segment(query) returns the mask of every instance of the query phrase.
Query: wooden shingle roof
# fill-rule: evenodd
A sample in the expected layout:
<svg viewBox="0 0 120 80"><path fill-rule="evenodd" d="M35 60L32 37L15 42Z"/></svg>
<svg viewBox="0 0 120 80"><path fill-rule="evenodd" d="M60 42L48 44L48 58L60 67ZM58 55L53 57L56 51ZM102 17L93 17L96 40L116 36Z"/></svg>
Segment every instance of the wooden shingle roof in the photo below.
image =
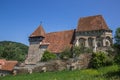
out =
<svg viewBox="0 0 120 80"><path fill-rule="evenodd" d="M39 26L38 27L30 36L31 37L42 37L40 36L44 37L45 36L45 32L42 26L41 25Z"/></svg>
<svg viewBox="0 0 120 80"><path fill-rule="evenodd" d="M99 30L103 29L104 30L109 30L109 29L104 19L101 15L98 15L94 16L84 17L79 19L78 24L76 31L86 31Z"/></svg>
<svg viewBox="0 0 120 80"><path fill-rule="evenodd" d="M59 53L63 51L64 49L68 47L71 48L73 44L75 30L66 30L68 31L63 31L57 32L47 33L45 36L44 40L43 41L43 45L45 43L49 43L48 48L47 49L52 52L55 53Z"/></svg>

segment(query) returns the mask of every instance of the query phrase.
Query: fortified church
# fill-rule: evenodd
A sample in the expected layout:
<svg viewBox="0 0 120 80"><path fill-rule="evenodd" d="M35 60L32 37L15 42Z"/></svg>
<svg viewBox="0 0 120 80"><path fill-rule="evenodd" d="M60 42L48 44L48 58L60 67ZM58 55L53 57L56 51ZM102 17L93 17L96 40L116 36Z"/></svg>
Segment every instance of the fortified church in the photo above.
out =
<svg viewBox="0 0 120 80"><path fill-rule="evenodd" d="M27 57L25 61L26 64L35 64L40 61L43 54L45 50L47 50L53 53L58 54L62 52L66 47L72 48L74 46L82 46L90 48L92 48L94 52L98 51L99 50L105 50L106 48L111 46L113 41L112 38L112 31L107 25L104 19L101 15L94 15L96 16L92 16L84 17L79 19L78 24L76 29L64 31L56 32L46 33L42 26L41 25L29 36L29 40L30 44L28 53Z"/></svg>

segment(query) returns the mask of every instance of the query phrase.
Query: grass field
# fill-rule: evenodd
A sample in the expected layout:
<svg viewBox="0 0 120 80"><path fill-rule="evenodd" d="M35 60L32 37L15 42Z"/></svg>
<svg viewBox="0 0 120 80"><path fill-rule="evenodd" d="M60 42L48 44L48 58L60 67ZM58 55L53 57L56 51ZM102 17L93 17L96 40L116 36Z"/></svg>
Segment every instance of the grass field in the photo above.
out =
<svg viewBox="0 0 120 80"><path fill-rule="evenodd" d="M93 69L77 70L73 71L69 71L53 72L39 73L27 74L23 74L15 76L9 75L11 76L0 77L0 80L120 80L120 73L119 66L115 65L114 66L110 66L97 69L97 70Z"/></svg>

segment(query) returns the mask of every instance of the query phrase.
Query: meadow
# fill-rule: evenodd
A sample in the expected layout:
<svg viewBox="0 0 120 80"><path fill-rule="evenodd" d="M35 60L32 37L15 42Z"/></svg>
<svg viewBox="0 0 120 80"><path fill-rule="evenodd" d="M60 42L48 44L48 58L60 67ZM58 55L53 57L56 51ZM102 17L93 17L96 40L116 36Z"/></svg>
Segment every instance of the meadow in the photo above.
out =
<svg viewBox="0 0 120 80"><path fill-rule="evenodd" d="M115 65L111 66L103 67L102 68L96 69L90 69L78 70L70 71L64 70L66 71L52 72L38 73L26 74L20 74L15 76L11 75L3 77L0 77L0 80L120 80L120 73L119 66Z"/></svg>

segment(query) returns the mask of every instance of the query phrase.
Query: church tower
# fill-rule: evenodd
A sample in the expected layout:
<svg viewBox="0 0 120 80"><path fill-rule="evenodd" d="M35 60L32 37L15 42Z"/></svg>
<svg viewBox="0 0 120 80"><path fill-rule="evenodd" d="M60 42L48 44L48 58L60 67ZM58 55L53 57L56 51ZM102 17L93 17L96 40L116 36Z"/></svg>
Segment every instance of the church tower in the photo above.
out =
<svg viewBox="0 0 120 80"><path fill-rule="evenodd" d="M29 37L29 42L30 44L27 57L25 61L25 64L35 64L40 61L42 56L43 52L44 51L40 50L40 45L42 41L45 37L45 32L42 26L41 25L39 26L38 27Z"/></svg>

